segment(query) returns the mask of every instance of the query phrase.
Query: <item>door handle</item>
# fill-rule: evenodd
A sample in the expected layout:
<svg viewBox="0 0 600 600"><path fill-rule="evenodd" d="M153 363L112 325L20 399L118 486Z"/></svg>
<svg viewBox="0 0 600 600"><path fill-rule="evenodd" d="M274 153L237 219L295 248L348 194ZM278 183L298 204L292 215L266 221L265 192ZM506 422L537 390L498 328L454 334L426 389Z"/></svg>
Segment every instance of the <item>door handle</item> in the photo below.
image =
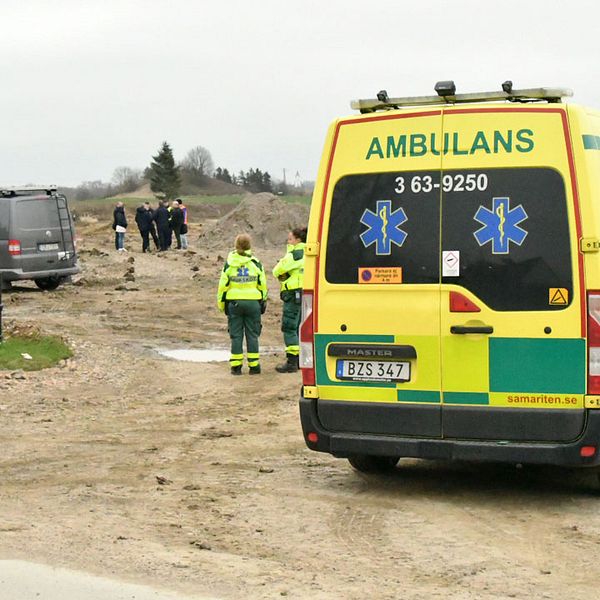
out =
<svg viewBox="0 0 600 600"><path fill-rule="evenodd" d="M460 335L469 334L492 334L494 330L493 326L482 325L484 326L451 326L450 331L453 334L462 334Z"/></svg>

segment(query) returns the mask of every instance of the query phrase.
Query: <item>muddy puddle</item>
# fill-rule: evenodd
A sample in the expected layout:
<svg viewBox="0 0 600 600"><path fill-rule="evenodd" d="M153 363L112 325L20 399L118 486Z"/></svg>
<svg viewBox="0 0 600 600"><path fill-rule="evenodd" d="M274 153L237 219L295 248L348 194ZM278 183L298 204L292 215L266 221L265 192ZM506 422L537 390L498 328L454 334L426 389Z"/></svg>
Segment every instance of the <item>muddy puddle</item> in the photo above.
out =
<svg viewBox="0 0 600 600"><path fill-rule="evenodd" d="M159 348L155 350L160 356L180 361L205 363L212 362L228 362L230 355L229 349L220 348L210 349L169 349ZM277 348L261 348L261 355L277 354Z"/></svg>
<svg viewBox="0 0 600 600"><path fill-rule="evenodd" d="M87 573L16 560L0 560L0 597L13 600L176 600L192 600L192 597L141 585L125 583L91 575ZM198 600L202 597L192 596Z"/></svg>

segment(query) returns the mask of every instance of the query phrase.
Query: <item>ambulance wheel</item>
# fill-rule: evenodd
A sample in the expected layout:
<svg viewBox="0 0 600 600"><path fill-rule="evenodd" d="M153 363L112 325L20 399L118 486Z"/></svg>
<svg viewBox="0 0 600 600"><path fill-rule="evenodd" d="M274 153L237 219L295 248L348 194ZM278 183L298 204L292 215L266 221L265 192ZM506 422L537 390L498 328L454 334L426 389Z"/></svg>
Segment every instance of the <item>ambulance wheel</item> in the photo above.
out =
<svg viewBox="0 0 600 600"><path fill-rule="evenodd" d="M49 277L45 278L39 278L34 280L36 286L42 290L49 291L55 290L61 284L61 279L57 277Z"/></svg>
<svg viewBox="0 0 600 600"><path fill-rule="evenodd" d="M382 473L391 471L395 468L401 458L399 457L366 455L355 455L348 458L350 465L357 471L365 473Z"/></svg>

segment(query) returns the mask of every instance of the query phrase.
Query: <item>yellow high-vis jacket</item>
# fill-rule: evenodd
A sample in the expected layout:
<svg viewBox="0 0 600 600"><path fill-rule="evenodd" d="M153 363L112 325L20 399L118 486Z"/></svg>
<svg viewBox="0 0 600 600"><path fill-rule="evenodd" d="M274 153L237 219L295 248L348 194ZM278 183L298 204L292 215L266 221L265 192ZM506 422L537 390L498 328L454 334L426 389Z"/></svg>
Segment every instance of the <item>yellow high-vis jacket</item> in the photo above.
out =
<svg viewBox="0 0 600 600"><path fill-rule="evenodd" d="M264 269L260 261L249 253L245 255L241 255L232 250L227 258L220 277L217 295L217 303L219 310L224 311L225 307L225 301L238 300L254 300L265 301L268 295L266 276Z"/></svg>
<svg viewBox="0 0 600 600"><path fill-rule="evenodd" d="M303 288L304 266L304 255L305 243L301 242L295 245L288 245L286 254L276 265L273 270L273 275L281 282L281 291L295 290Z"/></svg>

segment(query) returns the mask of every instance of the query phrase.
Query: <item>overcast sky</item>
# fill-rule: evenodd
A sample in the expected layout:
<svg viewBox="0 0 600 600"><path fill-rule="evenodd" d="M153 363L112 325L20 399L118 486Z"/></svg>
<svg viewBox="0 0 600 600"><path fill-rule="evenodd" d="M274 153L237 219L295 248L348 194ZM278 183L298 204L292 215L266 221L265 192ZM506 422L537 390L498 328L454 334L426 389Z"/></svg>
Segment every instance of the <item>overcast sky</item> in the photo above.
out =
<svg viewBox="0 0 600 600"><path fill-rule="evenodd" d="M574 102L600 107L600 2L596 0L504 0L500 3L469 0L253 0L0 0L0 126L0 181L4 184L49 183L72 185L88 180L110 180L116 166L146 167L164 139L170 143L178 161L196 144L209 148L216 165L235 171L257 167L280 179L284 168L291 179L298 170L303 180L315 178L327 124L337 116L351 114L350 99L374 96L382 88L392 96L431 94L436 80L454 79L459 92L498 90L502 81L512 79L516 87L565 86L575 90Z"/></svg>

